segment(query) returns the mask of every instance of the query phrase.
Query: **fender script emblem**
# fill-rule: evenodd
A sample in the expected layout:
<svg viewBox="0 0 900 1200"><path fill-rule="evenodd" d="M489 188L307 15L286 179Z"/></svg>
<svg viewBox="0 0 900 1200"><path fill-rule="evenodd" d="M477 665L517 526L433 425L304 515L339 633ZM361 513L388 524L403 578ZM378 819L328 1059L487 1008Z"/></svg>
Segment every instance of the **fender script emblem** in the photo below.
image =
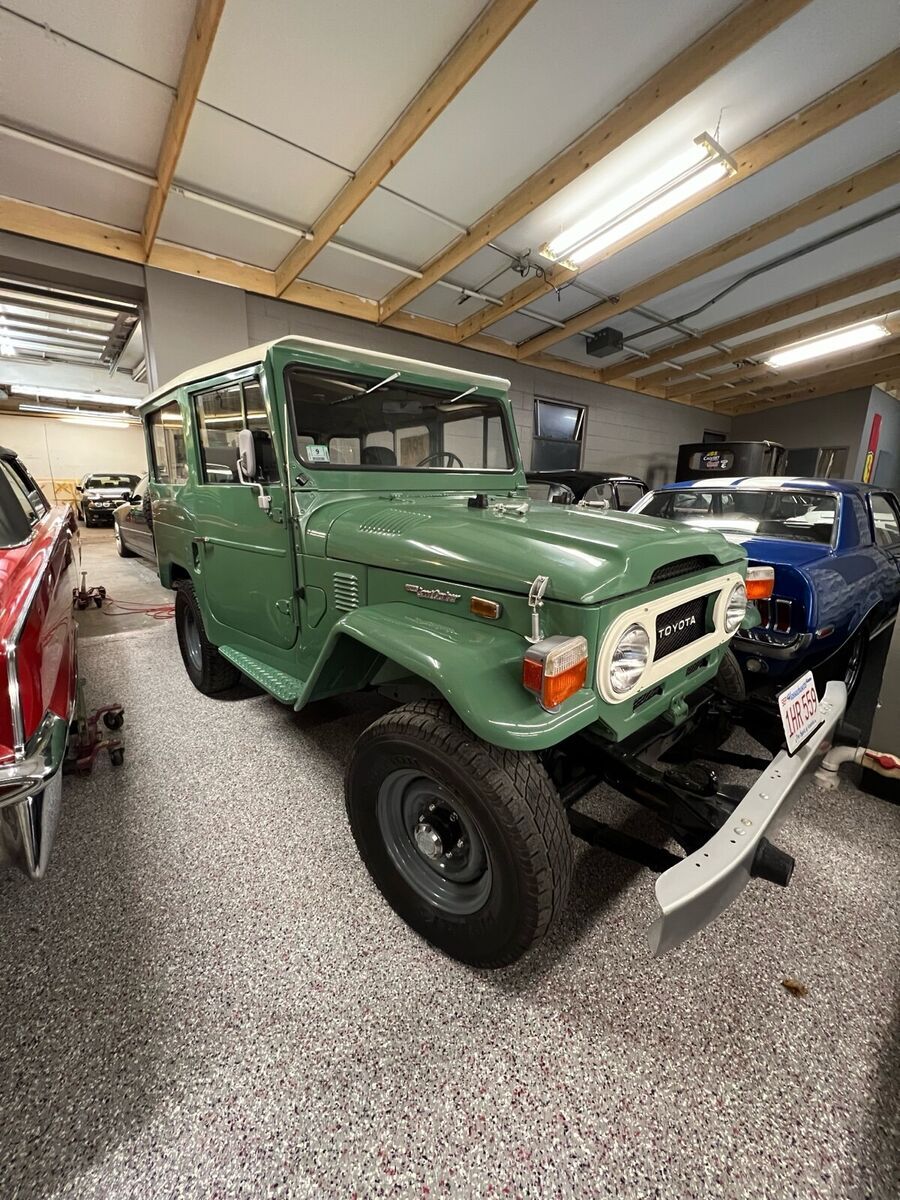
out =
<svg viewBox="0 0 900 1200"><path fill-rule="evenodd" d="M428 588L413 584L408 583L404 585L406 591L415 595L419 598L439 601L447 603L454 603L461 598L461 594L446 591L436 588Z"/></svg>

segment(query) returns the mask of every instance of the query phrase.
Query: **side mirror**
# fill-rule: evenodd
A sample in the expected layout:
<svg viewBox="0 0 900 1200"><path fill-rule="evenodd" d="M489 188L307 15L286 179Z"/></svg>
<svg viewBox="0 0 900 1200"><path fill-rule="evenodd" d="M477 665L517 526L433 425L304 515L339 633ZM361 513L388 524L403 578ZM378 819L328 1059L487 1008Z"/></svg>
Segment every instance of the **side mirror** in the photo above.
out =
<svg viewBox="0 0 900 1200"><path fill-rule="evenodd" d="M256 452L252 431L245 428L239 431L238 438L238 473L242 482L252 482L255 478L257 473Z"/></svg>

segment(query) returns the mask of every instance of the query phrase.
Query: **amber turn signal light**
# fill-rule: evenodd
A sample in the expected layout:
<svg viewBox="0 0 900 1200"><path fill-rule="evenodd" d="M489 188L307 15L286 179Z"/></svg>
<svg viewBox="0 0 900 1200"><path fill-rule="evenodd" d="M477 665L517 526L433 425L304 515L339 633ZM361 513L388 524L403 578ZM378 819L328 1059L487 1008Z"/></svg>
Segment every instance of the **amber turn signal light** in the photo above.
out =
<svg viewBox="0 0 900 1200"><path fill-rule="evenodd" d="M544 709L554 710L586 684L588 652L585 638L556 635L531 645L523 660L523 686L537 695Z"/></svg>
<svg viewBox="0 0 900 1200"><path fill-rule="evenodd" d="M748 600L752 601L771 598L774 587L774 569L768 566L749 567L746 582L746 592Z"/></svg>

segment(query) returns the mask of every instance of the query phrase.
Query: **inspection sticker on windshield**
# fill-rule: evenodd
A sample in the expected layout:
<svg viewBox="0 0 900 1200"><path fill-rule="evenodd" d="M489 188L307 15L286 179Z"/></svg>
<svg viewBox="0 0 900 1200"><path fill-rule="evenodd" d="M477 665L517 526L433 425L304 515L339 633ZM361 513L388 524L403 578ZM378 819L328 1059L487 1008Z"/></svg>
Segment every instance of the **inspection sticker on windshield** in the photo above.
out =
<svg viewBox="0 0 900 1200"><path fill-rule="evenodd" d="M808 672L778 695L778 702L788 753L792 754L801 746L820 723L818 712L818 697L812 673Z"/></svg>

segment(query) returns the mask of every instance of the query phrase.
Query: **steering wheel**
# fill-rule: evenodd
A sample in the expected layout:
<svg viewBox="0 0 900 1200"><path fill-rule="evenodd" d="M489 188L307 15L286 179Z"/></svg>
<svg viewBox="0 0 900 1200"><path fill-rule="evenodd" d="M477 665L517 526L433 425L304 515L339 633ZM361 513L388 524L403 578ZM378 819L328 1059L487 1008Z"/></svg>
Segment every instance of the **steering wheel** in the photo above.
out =
<svg viewBox="0 0 900 1200"><path fill-rule="evenodd" d="M457 454L453 452L444 451L434 453L426 457L416 464L417 468L425 466L434 460L446 458L448 467L453 465L454 461L460 468L464 468L464 464Z"/></svg>

